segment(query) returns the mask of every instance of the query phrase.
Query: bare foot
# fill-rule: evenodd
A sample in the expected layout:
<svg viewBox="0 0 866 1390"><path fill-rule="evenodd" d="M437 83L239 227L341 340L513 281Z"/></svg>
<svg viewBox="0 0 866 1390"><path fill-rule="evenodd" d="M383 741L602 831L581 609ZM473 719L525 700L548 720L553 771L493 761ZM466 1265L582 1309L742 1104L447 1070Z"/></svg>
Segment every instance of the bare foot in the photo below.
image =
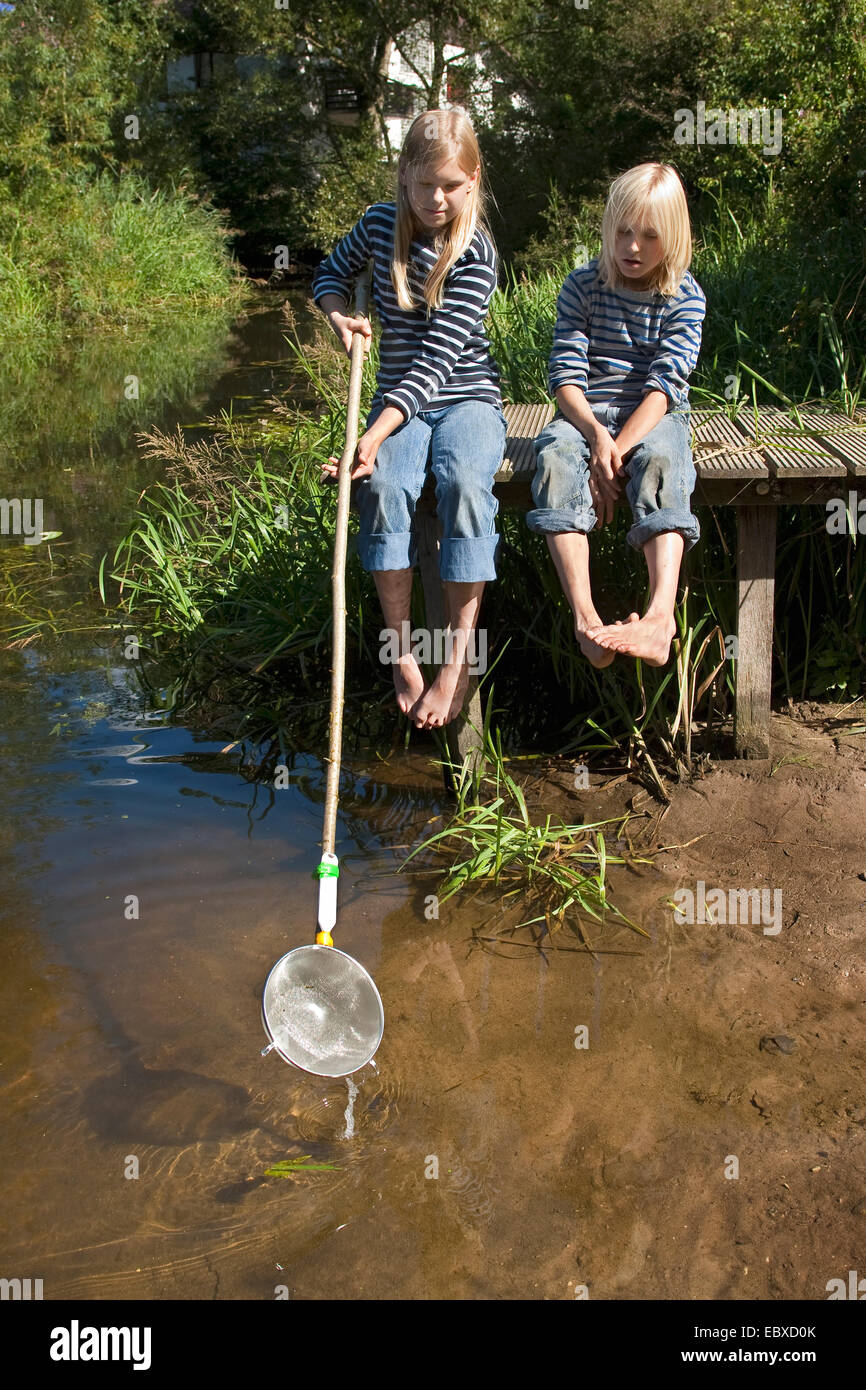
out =
<svg viewBox="0 0 866 1390"><path fill-rule="evenodd" d="M424 692L424 680L414 655L410 652L399 658L392 665L393 678L398 706L402 713L409 715L415 705Z"/></svg>
<svg viewBox="0 0 866 1390"><path fill-rule="evenodd" d="M598 632L612 630L603 625L600 618L596 613L594 621L590 621L586 626L581 627L577 619L575 623L575 631L581 650L593 666L599 669L603 669L611 664L615 658L615 652L598 643L595 639ZM639 621L638 613L632 613L627 620L630 623ZM623 625L618 619L613 629L619 629Z"/></svg>
<svg viewBox="0 0 866 1390"><path fill-rule="evenodd" d="M434 728L444 726L459 714L463 706L469 675L467 662L446 662L441 667L430 687L421 695L411 712L411 717L418 728Z"/></svg>
<svg viewBox="0 0 866 1390"><path fill-rule="evenodd" d="M463 663L460 668L454 694L450 706L446 723L450 722L460 714L464 706L469 678L469 669L467 664Z"/></svg>
<svg viewBox="0 0 866 1390"><path fill-rule="evenodd" d="M633 621L635 614L630 619L626 624L617 624L602 628L593 633L593 639L598 645L615 652L619 651L641 659L651 666L662 666L669 660L671 641L677 631L673 618L646 615L637 621Z"/></svg>

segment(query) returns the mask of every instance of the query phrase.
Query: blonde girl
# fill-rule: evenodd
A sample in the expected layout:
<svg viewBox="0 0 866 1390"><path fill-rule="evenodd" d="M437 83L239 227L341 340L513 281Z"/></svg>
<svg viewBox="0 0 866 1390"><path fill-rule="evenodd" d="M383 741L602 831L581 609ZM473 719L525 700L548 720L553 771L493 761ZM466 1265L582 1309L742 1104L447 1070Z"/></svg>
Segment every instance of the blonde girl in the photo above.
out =
<svg viewBox="0 0 866 1390"><path fill-rule="evenodd" d="M420 727L438 727L452 720L462 707L468 679L467 653L472 642L485 582L495 578L497 504L491 486L502 459L506 431L497 371L483 325L497 277L497 255L485 219L480 151L470 120L462 109L427 111L414 120L400 153L395 201L373 204L315 272L312 294L348 351L354 330L371 337L369 321L351 316L347 308L354 278L368 259L373 263L372 295L381 323L380 362L376 391L351 477L360 479L356 497L360 520L358 548L363 567L373 574L388 634L397 704ZM433 474L442 533L439 560L453 639L448 643L446 660L428 689L409 645L411 588L417 556L414 511L429 471Z"/></svg>
<svg viewBox="0 0 866 1390"><path fill-rule="evenodd" d="M675 629L674 610L682 555L699 539L699 524L689 505L696 478L690 447L688 380L698 358L706 300L690 270L692 242L685 192L676 171L666 164L646 163L628 171L613 182L603 215L601 256L569 274L559 295L548 382L559 406L555 418L535 441L538 465L533 485L534 509L527 514L527 525L546 536L551 555L574 615L576 637L585 656L598 668L611 664L617 651L659 666L666 663ZM626 540L645 555L651 593L645 614L605 626L594 604L590 588L588 532L610 520L624 484L634 518Z"/></svg>

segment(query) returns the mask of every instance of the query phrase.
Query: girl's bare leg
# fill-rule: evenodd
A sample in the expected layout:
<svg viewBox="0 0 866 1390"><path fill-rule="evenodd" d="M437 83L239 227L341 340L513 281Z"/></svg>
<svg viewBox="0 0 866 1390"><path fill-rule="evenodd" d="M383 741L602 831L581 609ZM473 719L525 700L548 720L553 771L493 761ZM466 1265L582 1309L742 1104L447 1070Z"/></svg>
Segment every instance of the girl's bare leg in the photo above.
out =
<svg viewBox="0 0 866 1390"><path fill-rule="evenodd" d="M452 639L445 652L445 660L430 687L421 696L410 714L418 728L442 727L458 715L463 707L469 675L469 667L472 650L470 645L476 626L484 588L484 581L468 582L444 582L444 589Z"/></svg>
<svg viewBox="0 0 866 1390"><path fill-rule="evenodd" d="M595 630L618 631L623 625L618 623L612 628L605 628L592 600L589 570L589 543L586 534L575 532L547 533L546 539L562 587L574 615L576 636L582 652L593 665L600 668L610 665L615 656L615 651L606 649L594 640ZM639 615L632 613L627 622L636 624Z"/></svg>
<svg viewBox="0 0 866 1390"><path fill-rule="evenodd" d="M649 665L660 666L668 662L671 641L676 631L674 613L684 542L679 532L665 532L650 538L643 548L649 574L650 598L646 612L639 621L627 624L601 627L591 634L594 642L612 652L618 651L640 658Z"/></svg>
<svg viewBox="0 0 866 1390"><path fill-rule="evenodd" d="M396 632L399 645L399 658L391 665L398 707L407 716L424 691L424 680L408 640L410 627L410 612L413 572L411 568L399 570L372 571L381 605L385 627Z"/></svg>

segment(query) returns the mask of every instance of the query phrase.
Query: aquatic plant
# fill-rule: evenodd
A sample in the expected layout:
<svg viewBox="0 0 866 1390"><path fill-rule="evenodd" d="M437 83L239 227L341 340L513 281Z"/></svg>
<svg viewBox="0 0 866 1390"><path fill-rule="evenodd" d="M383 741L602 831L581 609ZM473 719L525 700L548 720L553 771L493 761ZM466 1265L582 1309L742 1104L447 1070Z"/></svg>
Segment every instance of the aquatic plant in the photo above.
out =
<svg viewBox="0 0 866 1390"><path fill-rule="evenodd" d="M282 1178L290 1178L300 1173L338 1170L340 1166L334 1163L318 1162L313 1161L311 1155L307 1154L290 1159L279 1160L266 1169L264 1176L270 1176Z"/></svg>
<svg viewBox="0 0 866 1390"><path fill-rule="evenodd" d="M400 869L421 854L447 857L450 861L435 892L440 904L471 886L495 887L500 908L517 898L536 914L516 925L535 928L533 940L556 934L568 919L585 946L592 950L586 930L585 918L601 924L612 918L645 937L649 933L623 913L609 897L607 866L627 862L621 854L610 855L603 832L608 826L621 841L630 815L589 823L568 823L549 813L537 822L531 817L522 787L507 769L499 732L491 728L492 694L489 696L482 756L465 759L461 767L453 767L457 805L444 828L426 837L410 852ZM631 852L629 864L652 862Z"/></svg>

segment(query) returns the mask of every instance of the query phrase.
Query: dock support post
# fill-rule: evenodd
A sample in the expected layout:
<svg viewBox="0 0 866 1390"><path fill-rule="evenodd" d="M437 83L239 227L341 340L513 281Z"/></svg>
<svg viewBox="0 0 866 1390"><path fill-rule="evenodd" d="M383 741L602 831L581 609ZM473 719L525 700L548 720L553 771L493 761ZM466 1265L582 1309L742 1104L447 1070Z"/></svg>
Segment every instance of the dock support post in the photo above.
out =
<svg viewBox="0 0 866 1390"><path fill-rule="evenodd" d="M439 571L438 546L441 526L434 510L417 507L415 517L419 567L424 593L427 628L432 633L437 629L444 631L449 625L444 592ZM460 768L467 756L476 756L482 746L481 732L483 725L478 677L470 674L463 710L444 730L449 756L454 764Z"/></svg>
<svg viewBox="0 0 866 1390"><path fill-rule="evenodd" d="M770 726L774 587L777 508L773 505L746 505L737 508L738 537L737 546L738 638L735 689L735 748L738 756L765 760L770 756L769 735Z"/></svg>

